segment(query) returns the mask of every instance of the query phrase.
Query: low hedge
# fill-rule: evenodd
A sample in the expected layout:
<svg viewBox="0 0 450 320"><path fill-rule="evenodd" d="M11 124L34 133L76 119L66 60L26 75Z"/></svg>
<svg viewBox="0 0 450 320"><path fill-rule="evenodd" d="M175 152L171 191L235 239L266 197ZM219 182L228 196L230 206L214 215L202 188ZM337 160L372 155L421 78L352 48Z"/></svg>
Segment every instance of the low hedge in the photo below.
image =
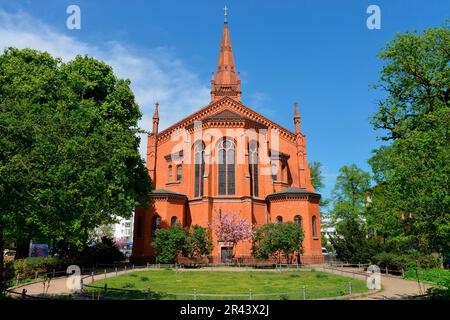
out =
<svg viewBox="0 0 450 320"><path fill-rule="evenodd" d="M36 270L39 274L46 273L50 273L54 270L59 271L65 269L68 265L72 264L72 261L63 259L56 257L28 257L30 258L19 259L14 261L14 270L15 276L24 277L34 277Z"/></svg>
<svg viewBox="0 0 450 320"><path fill-rule="evenodd" d="M400 254L387 252L383 252L378 254L373 257L371 262L378 265L381 268L386 268L393 270L399 271L403 270L407 270L411 268L417 268L417 267L426 269L433 268L441 268L441 263L440 259L432 255L424 255L426 254L416 255Z"/></svg>

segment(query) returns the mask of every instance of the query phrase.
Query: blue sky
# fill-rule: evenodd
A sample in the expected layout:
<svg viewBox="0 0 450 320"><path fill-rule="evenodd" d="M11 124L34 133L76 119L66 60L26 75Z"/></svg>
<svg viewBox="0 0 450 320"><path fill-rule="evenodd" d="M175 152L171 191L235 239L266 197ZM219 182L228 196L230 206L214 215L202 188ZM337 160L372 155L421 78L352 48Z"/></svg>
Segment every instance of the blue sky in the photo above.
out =
<svg viewBox="0 0 450 320"><path fill-rule="evenodd" d="M377 134L369 124L369 116L376 111L376 101L382 93L370 89L369 85L377 82L381 65L375 55L396 33L443 25L450 16L450 0L409 1L402 0L380 1L283 1L229 0L173 1L169 0L99 1L52 0L44 1L22 1L0 0L0 46L31 47L47 51L68 61L79 53L92 55L112 65L120 77L130 78L138 101L144 113L141 125L149 130L154 100L160 101L161 127L165 127L209 103L210 72L215 71L223 22L223 6L229 7L229 24L237 69L241 72L243 94L242 99L245 104L293 131L293 102L298 100L302 121L302 129L307 137L308 160L323 162L326 187L322 192L325 197L329 196L340 167L354 163L369 171L367 161L373 148L378 147ZM81 30L66 29L66 8L73 3L81 8ZM370 30L366 27L367 7L373 3L381 8L381 30Z"/></svg>

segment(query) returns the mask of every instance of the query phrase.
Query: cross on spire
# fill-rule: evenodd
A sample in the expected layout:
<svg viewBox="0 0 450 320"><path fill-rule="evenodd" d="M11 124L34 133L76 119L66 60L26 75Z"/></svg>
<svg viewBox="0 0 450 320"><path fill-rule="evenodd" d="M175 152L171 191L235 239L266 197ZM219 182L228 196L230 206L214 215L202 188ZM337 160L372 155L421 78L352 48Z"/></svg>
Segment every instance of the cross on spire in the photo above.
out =
<svg viewBox="0 0 450 320"><path fill-rule="evenodd" d="M228 9L226 5L225 6L223 10L224 10L224 23L228 23Z"/></svg>

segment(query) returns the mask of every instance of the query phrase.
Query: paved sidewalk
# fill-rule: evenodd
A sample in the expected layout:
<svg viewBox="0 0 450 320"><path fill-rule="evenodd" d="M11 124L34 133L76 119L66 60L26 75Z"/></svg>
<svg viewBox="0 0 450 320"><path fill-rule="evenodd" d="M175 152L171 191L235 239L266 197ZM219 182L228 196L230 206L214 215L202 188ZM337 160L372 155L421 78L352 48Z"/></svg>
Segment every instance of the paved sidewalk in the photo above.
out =
<svg viewBox="0 0 450 320"><path fill-rule="evenodd" d="M419 288L417 281L407 280L400 277L381 275L381 282L383 290L367 296L357 297L353 299L358 300L372 300L395 299L406 299L409 297L425 293L427 288L433 287L430 285L421 283ZM68 295L74 293L67 289L67 277L53 278L48 284L48 281L22 285L12 290L17 293L21 293L23 289L26 289L26 295L42 296L45 291L46 295L56 296L61 295ZM318 271L322 271L337 275L349 277L365 281L366 277L363 269L353 268L331 268L320 265L312 265L311 268ZM125 271L118 271L117 275L135 271L156 270L159 269L138 269L134 270L130 269ZM83 280L84 284L88 284L92 282L92 276L83 276ZM94 281L105 279L105 274L94 275ZM115 277L117 272L106 273L106 278ZM246 268L231 268L234 271L246 271ZM205 268L204 271L208 271L212 268ZM183 272L188 272L181 269L179 270ZM222 267L221 271L225 271Z"/></svg>

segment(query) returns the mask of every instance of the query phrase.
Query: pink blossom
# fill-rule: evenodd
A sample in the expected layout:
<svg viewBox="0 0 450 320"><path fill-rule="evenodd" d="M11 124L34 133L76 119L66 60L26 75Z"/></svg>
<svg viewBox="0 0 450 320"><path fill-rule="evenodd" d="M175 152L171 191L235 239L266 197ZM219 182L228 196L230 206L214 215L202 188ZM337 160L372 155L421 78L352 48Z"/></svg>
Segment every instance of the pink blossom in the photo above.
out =
<svg viewBox="0 0 450 320"><path fill-rule="evenodd" d="M229 242L235 244L240 241L251 240L254 234L254 228L252 224L245 218L239 219L236 213L230 210L223 213L221 211L213 217L213 222L211 225L214 230L219 241Z"/></svg>

